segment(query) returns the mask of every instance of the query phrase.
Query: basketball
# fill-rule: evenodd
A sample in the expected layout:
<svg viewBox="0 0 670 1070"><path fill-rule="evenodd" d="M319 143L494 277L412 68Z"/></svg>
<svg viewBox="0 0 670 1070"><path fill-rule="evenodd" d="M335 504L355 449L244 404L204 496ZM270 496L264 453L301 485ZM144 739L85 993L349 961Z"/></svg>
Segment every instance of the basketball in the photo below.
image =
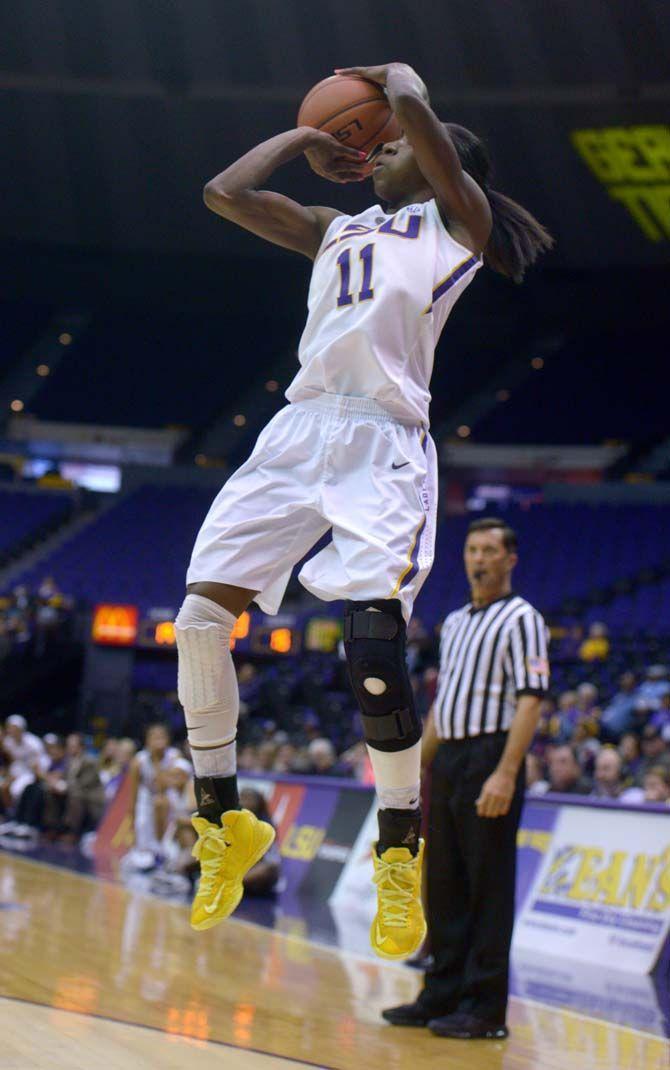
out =
<svg viewBox="0 0 670 1070"><path fill-rule="evenodd" d="M381 86L355 75L334 75L321 81L310 90L301 104L296 124L311 126L329 133L345 144L368 154L379 145L401 136L401 131Z"/></svg>

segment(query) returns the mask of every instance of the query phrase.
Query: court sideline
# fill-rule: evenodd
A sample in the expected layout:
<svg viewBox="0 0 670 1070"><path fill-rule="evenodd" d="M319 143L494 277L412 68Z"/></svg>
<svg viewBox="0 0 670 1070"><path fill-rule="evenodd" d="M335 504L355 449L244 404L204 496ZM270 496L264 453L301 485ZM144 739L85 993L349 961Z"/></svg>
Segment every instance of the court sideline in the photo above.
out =
<svg viewBox="0 0 670 1070"><path fill-rule="evenodd" d="M296 936L234 919L203 935L189 929L185 908L109 883L0 853L0 1013L3 1041L0 1051L0 1068L73 1068L95 1065L98 1059L113 1068L220 1066L238 1070L273 1070L305 1064L335 1070L359 1070L361 1065L387 1070L448 1065L459 1070L668 1070L670 1047L662 1038L517 998L511 1002L512 1037L508 1042L475 1044L439 1040L422 1030L393 1029L379 1020L381 1008L414 998L419 978L410 970L316 945Z"/></svg>

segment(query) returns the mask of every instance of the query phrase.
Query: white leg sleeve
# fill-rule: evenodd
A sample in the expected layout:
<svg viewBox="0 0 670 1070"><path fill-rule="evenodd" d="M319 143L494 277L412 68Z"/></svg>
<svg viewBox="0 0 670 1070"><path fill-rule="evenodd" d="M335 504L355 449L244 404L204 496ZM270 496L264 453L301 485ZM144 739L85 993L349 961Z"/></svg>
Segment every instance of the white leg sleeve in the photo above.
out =
<svg viewBox="0 0 670 1070"><path fill-rule="evenodd" d="M230 650L230 637L236 620L233 615L210 599L194 594L188 594L175 621L175 632L178 651L178 694L185 711L187 731L196 776L233 776L236 771L235 737L239 711L239 696L235 669Z"/></svg>
<svg viewBox="0 0 670 1070"><path fill-rule="evenodd" d="M383 752L369 746L367 748L375 778L376 791L380 808L385 809L416 809L420 804L420 777L421 741L406 749L394 752Z"/></svg>

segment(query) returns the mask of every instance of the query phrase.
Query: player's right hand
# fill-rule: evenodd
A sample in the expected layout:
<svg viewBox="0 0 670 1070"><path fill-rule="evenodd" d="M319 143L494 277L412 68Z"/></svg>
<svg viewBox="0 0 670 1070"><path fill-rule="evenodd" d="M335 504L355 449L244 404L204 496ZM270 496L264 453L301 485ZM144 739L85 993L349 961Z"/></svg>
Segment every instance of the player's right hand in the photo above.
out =
<svg viewBox="0 0 670 1070"><path fill-rule="evenodd" d="M366 154L340 142L332 135L323 131L313 130L314 136L309 148L305 150L305 155L313 171L320 176L334 182L343 183L354 181L361 181L367 177L366 164Z"/></svg>

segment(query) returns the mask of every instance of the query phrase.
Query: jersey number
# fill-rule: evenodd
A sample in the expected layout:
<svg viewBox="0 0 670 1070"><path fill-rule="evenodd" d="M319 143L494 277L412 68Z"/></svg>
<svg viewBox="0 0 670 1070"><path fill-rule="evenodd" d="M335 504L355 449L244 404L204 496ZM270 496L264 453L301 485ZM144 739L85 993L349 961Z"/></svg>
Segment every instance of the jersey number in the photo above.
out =
<svg viewBox="0 0 670 1070"><path fill-rule="evenodd" d="M354 297L350 291L351 277L351 249L347 248L340 253L337 259L337 264L340 270L340 290L337 302L337 308L353 305ZM363 275L361 288L356 299L360 302L374 298L374 290L371 284L372 280L374 243L370 243L360 250L359 257L363 266Z"/></svg>

